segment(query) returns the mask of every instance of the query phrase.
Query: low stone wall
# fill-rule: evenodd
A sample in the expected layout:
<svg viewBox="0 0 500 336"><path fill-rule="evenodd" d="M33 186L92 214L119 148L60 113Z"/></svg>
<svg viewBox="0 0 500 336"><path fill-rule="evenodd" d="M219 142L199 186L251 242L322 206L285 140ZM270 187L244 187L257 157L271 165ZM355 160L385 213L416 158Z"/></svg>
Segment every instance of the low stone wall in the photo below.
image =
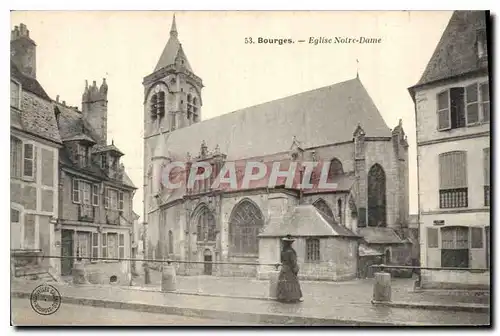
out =
<svg viewBox="0 0 500 336"><path fill-rule="evenodd" d="M116 285L129 285L131 276L129 262L127 261L121 261L119 262L107 262L85 263L84 266L88 281L93 284L109 284L111 280L111 277L116 276Z"/></svg>
<svg viewBox="0 0 500 336"><path fill-rule="evenodd" d="M426 289L490 289L490 271L485 272L462 270L464 271L436 270L421 270L421 288Z"/></svg>

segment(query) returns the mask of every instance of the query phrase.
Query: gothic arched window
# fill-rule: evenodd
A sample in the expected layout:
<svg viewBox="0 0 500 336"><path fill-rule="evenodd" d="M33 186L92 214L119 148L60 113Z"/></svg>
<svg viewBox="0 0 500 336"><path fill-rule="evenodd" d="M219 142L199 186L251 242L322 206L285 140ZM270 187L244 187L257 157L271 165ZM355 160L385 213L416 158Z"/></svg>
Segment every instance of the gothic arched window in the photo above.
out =
<svg viewBox="0 0 500 336"><path fill-rule="evenodd" d="M248 200L244 200L235 206L231 214L229 222L229 230L230 252L237 254L247 254L254 255L258 254L258 235L263 227L264 225L264 218L259 208L252 202Z"/></svg>
<svg viewBox="0 0 500 336"><path fill-rule="evenodd" d="M374 164L370 169L368 175L368 226L375 227L386 227L386 178L384 170L379 164Z"/></svg>
<svg viewBox="0 0 500 336"><path fill-rule="evenodd" d="M215 241L215 237L216 225L214 217L211 213L207 207L203 207L203 209L201 210L197 220L197 241Z"/></svg>
<svg viewBox="0 0 500 336"><path fill-rule="evenodd" d="M162 118L165 114L165 92L161 91L158 91L152 95L150 102L150 109L151 117L154 119L158 118L156 117Z"/></svg>
<svg viewBox="0 0 500 336"><path fill-rule="evenodd" d="M317 199L313 204L313 205L328 222L334 221L334 215L329 205L322 199Z"/></svg>
<svg viewBox="0 0 500 336"><path fill-rule="evenodd" d="M328 175L329 179L333 178L333 177L341 175L344 173L342 164L338 159L334 158L330 163L329 171Z"/></svg>
<svg viewBox="0 0 500 336"><path fill-rule="evenodd" d="M343 212L342 205L342 200L339 198L337 202L337 206L338 214L339 223L341 223L342 225L343 219L343 215L342 217Z"/></svg>

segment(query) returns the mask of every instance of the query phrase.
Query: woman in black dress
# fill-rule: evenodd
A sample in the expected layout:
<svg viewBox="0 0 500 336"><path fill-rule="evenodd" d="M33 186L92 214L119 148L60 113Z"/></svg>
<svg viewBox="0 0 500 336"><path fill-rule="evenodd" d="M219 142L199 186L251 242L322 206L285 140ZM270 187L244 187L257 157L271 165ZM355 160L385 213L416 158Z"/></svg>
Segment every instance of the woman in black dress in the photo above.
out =
<svg viewBox="0 0 500 336"><path fill-rule="evenodd" d="M291 303L296 302L303 301L302 294L297 275L299 271L299 268L297 264L297 258L295 250L291 246L294 240L289 234L286 237L282 239L283 243L283 249L281 253L281 261L282 265L278 281L277 297L278 301Z"/></svg>

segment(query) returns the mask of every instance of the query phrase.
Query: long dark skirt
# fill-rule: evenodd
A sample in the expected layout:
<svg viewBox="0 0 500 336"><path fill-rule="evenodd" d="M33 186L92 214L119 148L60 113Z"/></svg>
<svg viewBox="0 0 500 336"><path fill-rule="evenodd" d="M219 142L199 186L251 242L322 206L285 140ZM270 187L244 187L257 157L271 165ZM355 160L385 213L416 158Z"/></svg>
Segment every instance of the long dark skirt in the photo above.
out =
<svg viewBox="0 0 500 336"><path fill-rule="evenodd" d="M297 302L302 296L300 285L296 274L288 267L284 266L280 272L278 280L277 293L277 297L278 301L285 302Z"/></svg>

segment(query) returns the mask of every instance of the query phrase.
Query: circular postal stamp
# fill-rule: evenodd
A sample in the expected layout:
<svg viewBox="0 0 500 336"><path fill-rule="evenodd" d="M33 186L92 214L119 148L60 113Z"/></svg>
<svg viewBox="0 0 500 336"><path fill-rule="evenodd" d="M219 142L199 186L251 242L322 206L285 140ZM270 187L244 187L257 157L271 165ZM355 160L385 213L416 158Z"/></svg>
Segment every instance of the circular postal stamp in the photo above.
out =
<svg viewBox="0 0 500 336"><path fill-rule="evenodd" d="M57 289L53 285L44 284L35 288L31 294L30 298L30 302L32 307L34 311L41 315L50 315L55 313L59 308L61 304L61 296Z"/></svg>

